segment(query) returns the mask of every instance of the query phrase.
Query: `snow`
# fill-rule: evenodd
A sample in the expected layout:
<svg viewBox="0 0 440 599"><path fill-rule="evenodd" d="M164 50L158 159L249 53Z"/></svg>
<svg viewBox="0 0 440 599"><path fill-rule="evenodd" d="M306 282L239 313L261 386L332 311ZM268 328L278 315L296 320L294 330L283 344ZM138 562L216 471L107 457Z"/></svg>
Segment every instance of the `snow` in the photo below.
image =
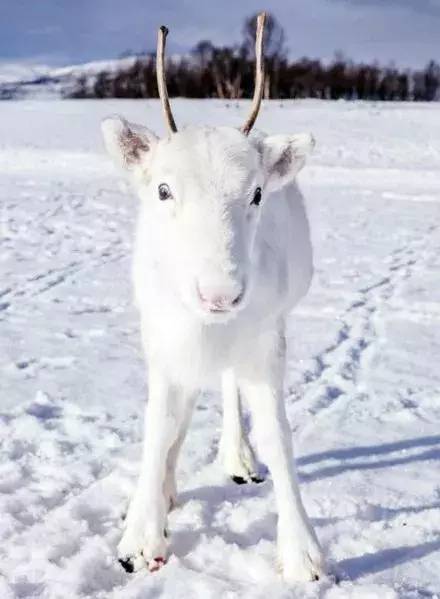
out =
<svg viewBox="0 0 440 599"><path fill-rule="evenodd" d="M52 78L56 79L71 76L77 77L89 75L96 75L102 72L113 72L123 68L131 67L138 58L142 58L142 55L131 55L124 57L111 59L91 61L89 62L56 67L43 64L20 62L0 61L0 84L5 83L22 83L43 77ZM171 60L177 60L182 56L175 54L171 54Z"/></svg>
<svg viewBox="0 0 440 599"><path fill-rule="evenodd" d="M80 78L84 77L91 88L99 73L114 73L121 69L128 69L141 57L134 55L120 58L101 60L59 67L23 62L18 63L6 61L0 61L0 98L9 99L58 99L69 95L74 91ZM171 55L170 59L176 61L180 59L180 55ZM186 58L191 59L191 54Z"/></svg>
<svg viewBox="0 0 440 599"><path fill-rule="evenodd" d="M99 137L99 119L116 111L163 133L160 110L156 101L4 102L0 116L0 390L0 598L30 597L53 598L269 598L381 599L438 597L440 592L440 431L440 331L440 225L440 105L305 102L266 102L258 126L271 132L312 131L319 142L314 156L300 176L313 230L316 270L312 291L290 317L286 397L305 503L326 553L342 579L287 587L276 571L274 496L270 479L260 485L236 486L224 476L215 459L221 420L221 403L218 394L207 391L200 396L178 470L179 506L170 516L172 558L159 573L125 574L114 557L128 498L134 486L140 455L143 405L146 395L137 315L132 305L129 270L136 201L105 155ZM248 105L178 100L174 102L177 123L239 124Z"/></svg>

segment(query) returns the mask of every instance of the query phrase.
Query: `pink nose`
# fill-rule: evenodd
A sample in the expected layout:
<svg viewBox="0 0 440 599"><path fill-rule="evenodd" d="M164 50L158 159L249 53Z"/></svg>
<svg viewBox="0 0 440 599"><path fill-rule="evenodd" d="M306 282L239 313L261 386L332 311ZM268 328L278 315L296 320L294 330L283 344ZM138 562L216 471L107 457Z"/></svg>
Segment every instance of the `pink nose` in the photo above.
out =
<svg viewBox="0 0 440 599"><path fill-rule="evenodd" d="M241 289L239 293L223 293L218 290L211 289L213 290L198 287L198 293L201 303L207 308L212 311L226 311L239 304L243 296L243 289Z"/></svg>

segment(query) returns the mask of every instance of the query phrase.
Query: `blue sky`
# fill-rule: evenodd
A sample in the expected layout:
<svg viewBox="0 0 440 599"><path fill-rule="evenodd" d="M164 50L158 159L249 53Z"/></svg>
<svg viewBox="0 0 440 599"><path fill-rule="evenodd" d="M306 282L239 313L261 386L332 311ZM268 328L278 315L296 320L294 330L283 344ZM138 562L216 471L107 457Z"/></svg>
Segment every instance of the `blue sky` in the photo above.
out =
<svg viewBox="0 0 440 599"><path fill-rule="evenodd" d="M114 57L129 49L137 51L154 48L157 27L164 22L170 29L169 52L185 52L201 39L210 39L216 43L229 43L239 41L243 18L263 8L273 12L285 29L289 53L292 58L304 55L330 59L337 49L355 60L378 60L385 65L393 60L400 65L413 67L425 64L431 57L440 61L440 0L266 0L262 2L249 0L0 0L0 62L24 62L60 65Z"/></svg>

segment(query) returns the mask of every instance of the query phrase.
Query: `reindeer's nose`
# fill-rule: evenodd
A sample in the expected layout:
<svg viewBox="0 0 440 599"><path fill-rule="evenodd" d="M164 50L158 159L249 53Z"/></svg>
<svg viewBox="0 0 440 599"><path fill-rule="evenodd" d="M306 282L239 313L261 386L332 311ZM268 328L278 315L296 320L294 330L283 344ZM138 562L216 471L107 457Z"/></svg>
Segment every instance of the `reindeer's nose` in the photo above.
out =
<svg viewBox="0 0 440 599"><path fill-rule="evenodd" d="M197 287L199 298L204 307L211 311L218 312L227 311L239 305L244 295L244 285L235 285L229 289L218 287L203 286L199 284Z"/></svg>

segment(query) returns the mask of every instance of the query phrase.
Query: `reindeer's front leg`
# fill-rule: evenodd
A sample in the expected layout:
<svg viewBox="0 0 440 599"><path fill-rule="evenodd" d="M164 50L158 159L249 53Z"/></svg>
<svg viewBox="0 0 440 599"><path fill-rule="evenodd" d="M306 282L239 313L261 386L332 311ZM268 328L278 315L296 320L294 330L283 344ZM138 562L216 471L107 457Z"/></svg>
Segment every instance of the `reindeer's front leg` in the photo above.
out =
<svg viewBox="0 0 440 599"><path fill-rule="evenodd" d="M167 379L150 365L149 384L149 399L147 403L145 415L145 434L142 464L135 494L130 504L126 520L126 529L118 547L118 551L121 563L128 571L147 565L150 570L158 569L166 560L166 552L167 548L165 534L169 497L165 497L167 468L167 464L170 450L182 433L182 423L186 422L187 399L182 390L171 385Z"/></svg>
<svg viewBox="0 0 440 599"><path fill-rule="evenodd" d="M262 346L254 363L245 367L240 382L240 386L250 406L260 454L270 470L272 476L278 511L278 553L284 576L289 581L307 581L317 579L324 572L324 562L318 541L302 503L294 462L290 428L286 415L282 389L282 379L284 371L284 340L275 334L262 341ZM272 345L274 346L272 351L266 349Z"/></svg>

